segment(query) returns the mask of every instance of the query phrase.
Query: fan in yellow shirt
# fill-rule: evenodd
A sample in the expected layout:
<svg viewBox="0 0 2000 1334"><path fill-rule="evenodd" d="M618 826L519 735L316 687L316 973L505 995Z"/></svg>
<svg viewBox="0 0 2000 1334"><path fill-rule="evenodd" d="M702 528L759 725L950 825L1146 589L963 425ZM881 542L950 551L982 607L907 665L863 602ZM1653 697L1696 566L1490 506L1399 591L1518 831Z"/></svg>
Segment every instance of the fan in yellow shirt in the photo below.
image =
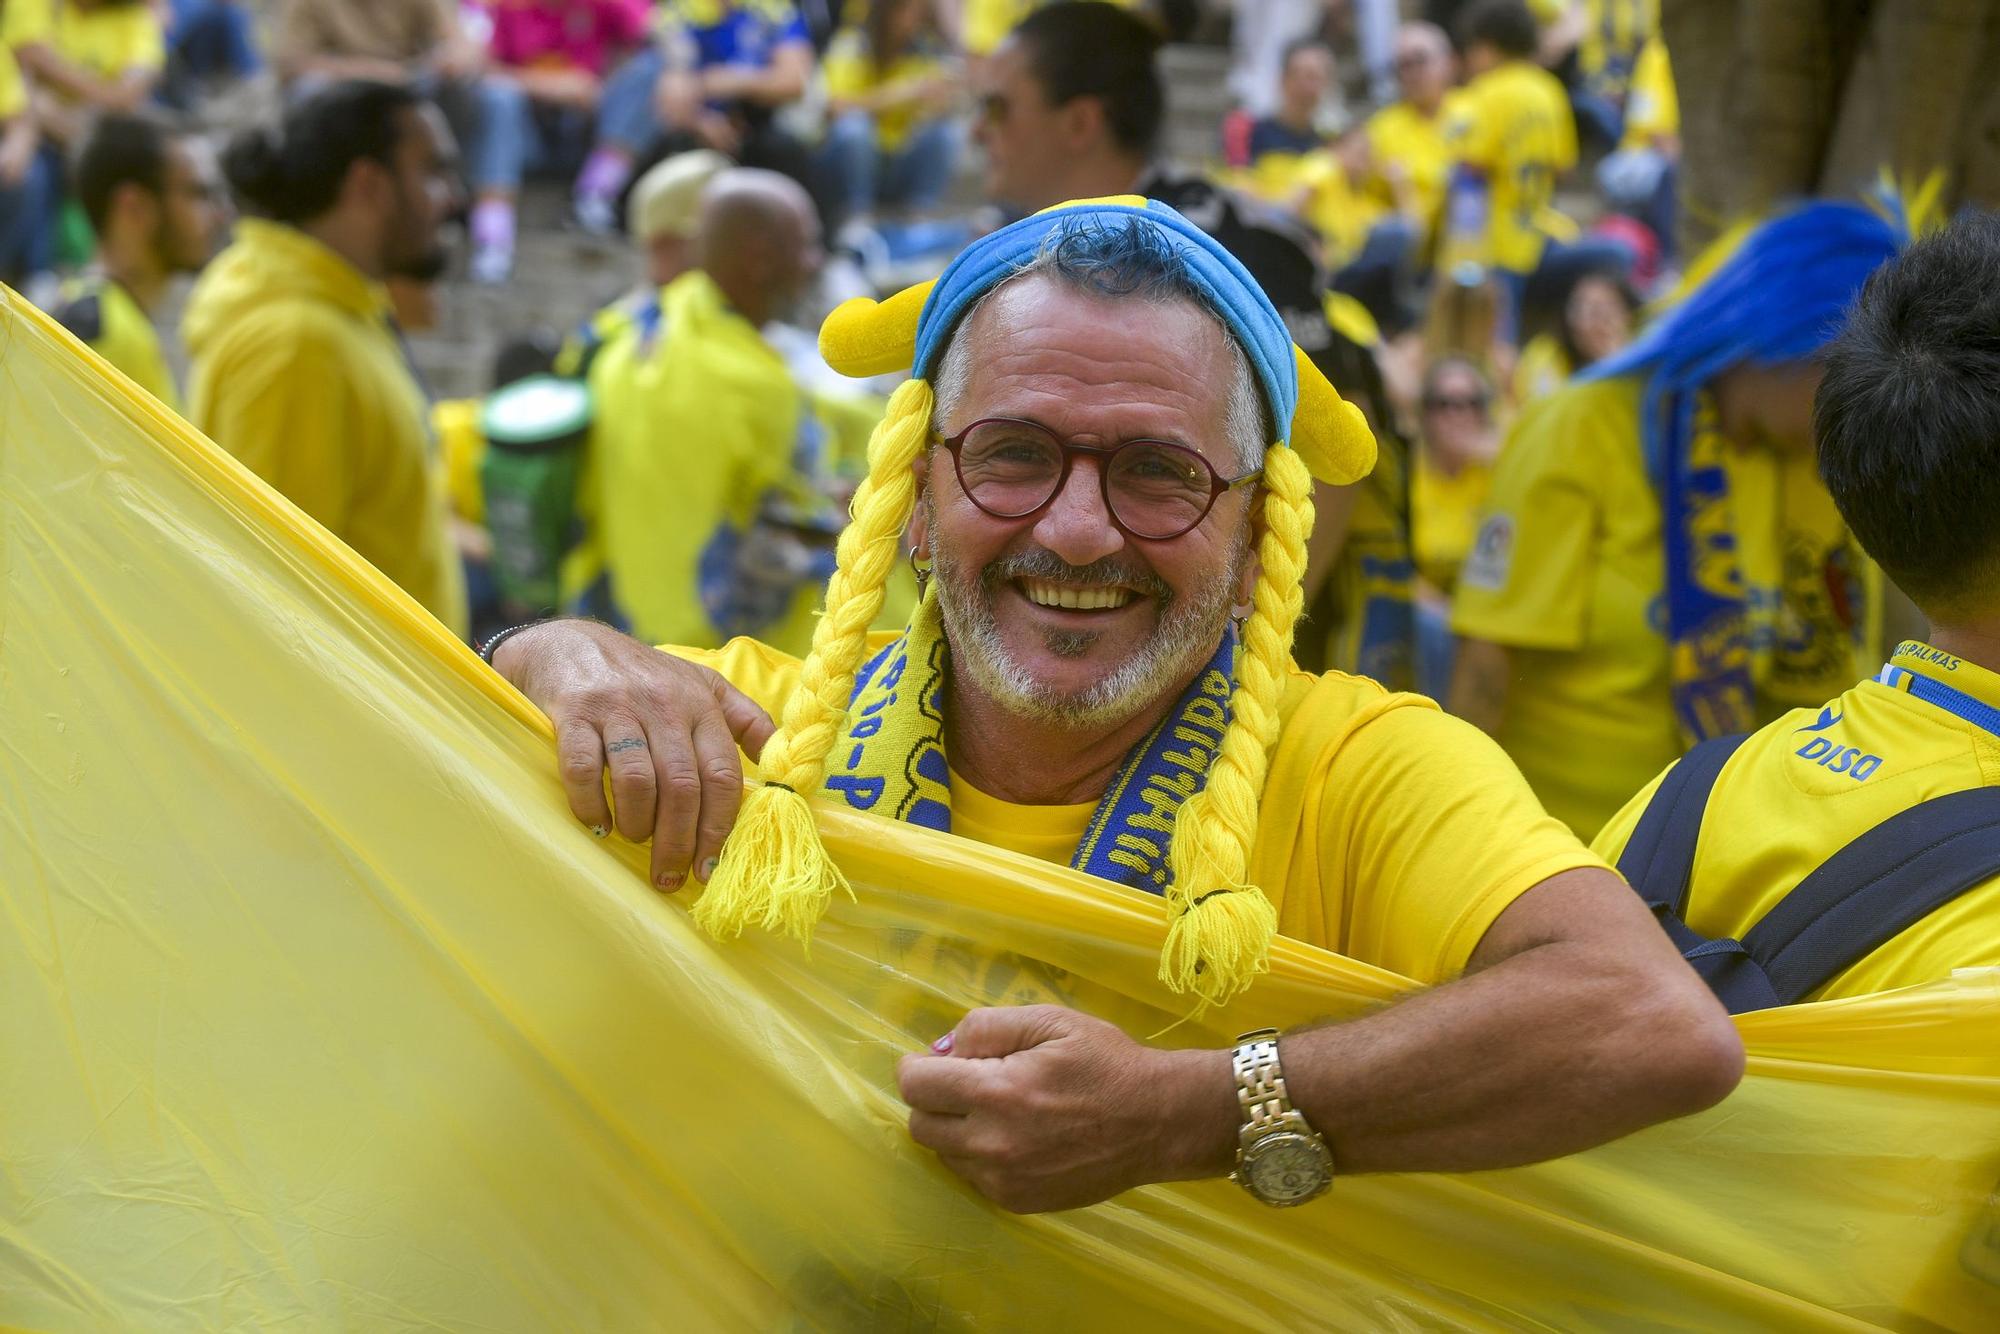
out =
<svg viewBox="0 0 2000 1334"><path fill-rule="evenodd" d="M588 370L594 408L577 505L589 533L584 546L602 555L605 602L643 637L707 647L749 632L781 647L802 652L810 643L819 591L831 566L831 539L839 518L814 482L830 465L831 435L759 328L788 305L811 275L818 251L818 222L809 198L790 179L765 171L733 170L715 178L704 193L695 268L667 285L658 302L603 348Z"/></svg>
<svg viewBox="0 0 2000 1334"><path fill-rule="evenodd" d="M866 220L881 208L920 210L935 206L949 184L961 137L950 113L961 85L958 72L936 31L929 0L874 0L858 23L836 34L822 61L830 122L822 156L843 190L846 218Z"/></svg>
<svg viewBox="0 0 2000 1334"><path fill-rule="evenodd" d="M1807 206L1753 231L1733 257L1634 344L1524 414L1501 456L1476 543L1460 574L1452 624L1461 637L1451 704L1498 737L1550 809L1586 838L1693 739L1753 726L1789 708L1815 704L1855 678L1872 602L1843 523L1818 479L1807 447L1815 353L1868 272L1895 251L1896 234L1866 209L1830 204ZM1642 430L1642 403L1661 424Z"/></svg>
<svg viewBox="0 0 2000 1334"><path fill-rule="evenodd" d="M2000 392L1991 353L2000 328L2000 219L1969 213L1939 235L1920 242L1871 282L1827 355L1813 423L1822 474L1859 541L1929 617L1930 639L1900 644L1884 670L1817 707L1795 711L1752 735L1727 757L1707 794L1679 916L1700 935L1743 941L1784 1000L1837 998L1940 980L1957 968L2000 966L2000 855L1990 849L1948 871L1942 862L1975 839L1948 837L1956 823L1896 836L1893 821L1922 806L1924 820L1942 820L1952 794L1985 793L1970 820L1991 826L2000 816L2000 473L1993 454L2000 432ZM1885 902L1872 897L1868 873L1840 875L1841 910L1806 918L1843 939L1813 950L1814 968L1773 952L1773 940L1757 930L1806 878L1864 836L1902 840L1886 853L1885 877L1904 860L1929 869ZM1598 836L1596 847L1611 858L1622 855L1660 782L1641 792ZM1683 853L1661 869L1678 875Z"/></svg>
<svg viewBox="0 0 2000 1334"><path fill-rule="evenodd" d="M1612 269L1584 269L1572 279L1564 296L1554 329L1538 332L1523 347L1514 371L1513 396L1516 409L1524 408L1554 393L1575 374L1621 350L1631 341L1639 309L1637 293Z"/></svg>
<svg viewBox="0 0 2000 1334"><path fill-rule="evenodd" d="M1402 98L1372 115L1363 126L1370 160L1366 188L1379 204L1391 208L1414 226L1419 254L1426 251L1441 214L1452 159L1445 133L1454 116L1456 98L1450 88L1454 56L1446 33L1431 23L1408 23L1398 31L1394 52L1395 72Z"/></svg>
<svg viewBox="0 0 2000 1334"><path fill-rule="evenodd" d="M411 92L385 85L353 83L335 86L291 108L279 130L250 130L231 144L224 165L238 196L264 216L240 222L235 241L205 272L191 295L182 330L191 357L190 416L195 424L463 636L468 618L463 572L451 536L444 469L429 434L427 400L393 322L383 281L390 274L433 278L443 265L437 230L457 202L443 118Z"/></svg>
<svg viewBox="0 0 2000 1334"><path fill-rule="evenodd" d="M1417 465L1413 473L1411 502L1413 546L1416 564L1430 601L1449 596L1457 581L1458 571L1473 545L1481 511L1488 494L1504 423L1497 422L1493 390L1478 365L1464 356L1447 356L1432 363L1425 376L1420 401L1422 428Z"/></svg>
<svg viewBox="0 0 2000 1334"><path fill-rule="evenodd" d="M161 20L150 0L8 0L0 9L0 40L9 45L38 88L54 95L38 111L44 130L63 143L74 143L83 131L86 112L137 112L144 104L165 68L165 42Z"/></svg>
<svg viewBox="0 0 2000 1334"><path fill-rule="evenodd" d="M107 115L93 125L74 168L77 194L99 242L99 271L66 285L57 317L74 333L156 398L178 411L181 401L161 349L151 317L173 276L198 271L212 253L219 214L213 191L185 142L171 136L149 119Z"/></svg>
<svg viewBox="0 0 2000 1334"><path fill-rule="evenodd" d="M1473 77L1451 108L1445 137L1452 161L1441 267L1448 272L1466 264L1490 268L1520 283L1542 259L1556 181L1576 164L1576 146L1569 104L1560 83L1534 63L1534 25L1519 6L1481 5L1466 18L1466 64Z"/></svg>
<svg viewBox="0 0 2000 1334"><path fill-rule="evenodd" d="M603 831L607 766L621 832L653 836L656 884L704 883L694 920L724 941L753 926L809 931L840 882L814 827L813 800L959 837L972 828L1005 849L1062 856L1103 893L1167 926L1159 972L1164 985L1219 1002L1251 984L1279 930L1439 984L1374 1016L1284 1037L1287 1084L1317 1154L1298 1164L1294 1201L1331 1173L1529 1161L1712 1102L1735 1083L1741 1052L1721 1014L1630 893L1536 807L1492 744L1423 701L1349 676L1309 677L1289 664L1315 482L1353 483L1375 453L1363 423L1294 344L1276 308L1214 239L1160 203L1119 196L1051 208L980 239L927 287L842 307L820 334L830 364L854 374L914 366L877 430L811 652L803 662L745 640L691 662L584 623L531 626L488 647L495 665L555 720L573 809ZM1052 1006L981 1011L957 1060L949 1035L899 1071L913 1136L977 1188L1015 1209L1074 1208L1161 1176L1224 1174L1241 1139L1225 1052L1161 1053L1075 1011ZM1064 1129L1037 1119L1005 1162L956 1134L994 1114L987 1092L946 1098L953 1076L989 1071L1032 1105L1065 1079L1086 1103ZM912 520L932 585L902 634L876 639L861 633ZM744 794L732 740L755 753L763 783ZM1079 1146L1093 1163L1113 1140L1124 1144L1110 1170L1074 1169ZM1230 607L1251 605L1238 636ZM1182 1159L1168 1138L1198 1140Z"/></svg>

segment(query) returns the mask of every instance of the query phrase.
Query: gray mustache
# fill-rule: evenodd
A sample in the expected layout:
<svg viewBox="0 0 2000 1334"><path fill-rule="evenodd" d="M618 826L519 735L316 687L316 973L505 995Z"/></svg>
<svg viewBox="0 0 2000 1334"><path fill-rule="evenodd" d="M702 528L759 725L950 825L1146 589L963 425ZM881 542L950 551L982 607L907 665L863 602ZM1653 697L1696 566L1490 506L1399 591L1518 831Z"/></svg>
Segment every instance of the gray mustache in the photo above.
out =
<svg viewBox="0 0 2000 1334"><path fill-rule="evenodd" d="M1155 575L1112 558L1103 559L1081 567L1070 564L1046 549L1035 549L1006 556L985 566L981 575L982 586L988 590L1015 579L1031 578L1078 584L1122 584L1165 605L1173 597L1172 590Z"/></svg>

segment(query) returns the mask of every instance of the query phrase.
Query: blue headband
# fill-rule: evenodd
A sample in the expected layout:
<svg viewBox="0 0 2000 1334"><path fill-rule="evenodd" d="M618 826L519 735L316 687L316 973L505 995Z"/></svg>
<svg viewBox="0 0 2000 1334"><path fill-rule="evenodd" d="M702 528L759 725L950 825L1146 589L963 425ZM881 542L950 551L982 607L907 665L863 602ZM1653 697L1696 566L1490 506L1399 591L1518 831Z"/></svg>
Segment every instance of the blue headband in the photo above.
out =
<svg viewBox="0 0 2000 1334"><path fill-rule="evenodd" d="M1216 241L1164 202L1092 200L1058 206L1004 227L970 244L948 267L930 291L918 319L914 373L925 380L933 376L949 335L974 303L1041 255L1052 242L1083 224L1127 217L1153 228L1180 261L1188 278L1207 298L1246 353L1282 440L1289 440L1299 397L1298 375L1291 334L1271 302L1248 271Z"/></svg>

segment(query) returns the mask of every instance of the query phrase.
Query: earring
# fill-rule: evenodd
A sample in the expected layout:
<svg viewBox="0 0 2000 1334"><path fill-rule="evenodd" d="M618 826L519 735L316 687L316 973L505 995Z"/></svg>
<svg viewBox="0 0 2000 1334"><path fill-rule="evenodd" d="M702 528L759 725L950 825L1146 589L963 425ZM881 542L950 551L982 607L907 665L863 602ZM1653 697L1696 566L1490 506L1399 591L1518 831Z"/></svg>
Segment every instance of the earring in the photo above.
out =
<svg viewBox="0 0 2000 1334"><path fill-rule="evenodd" d="M908 554L909 563L916 579L920 602L925 596L932 573L932 564L921 560L916 548L912 547Z"/></svg>

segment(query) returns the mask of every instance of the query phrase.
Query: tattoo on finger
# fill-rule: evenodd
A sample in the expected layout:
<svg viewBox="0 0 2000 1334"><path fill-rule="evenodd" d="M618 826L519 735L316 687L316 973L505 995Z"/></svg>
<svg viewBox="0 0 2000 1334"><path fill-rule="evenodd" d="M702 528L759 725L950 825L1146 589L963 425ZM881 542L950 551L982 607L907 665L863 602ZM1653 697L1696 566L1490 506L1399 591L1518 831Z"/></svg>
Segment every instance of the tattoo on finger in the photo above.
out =
<svg viewBox="0 0 2000 1334"><path fill-rule="evenodd" d="M634 737L623 739L609 743L606 747L607 754L614 754L635 749L645 749L647 744L643 739Z"/></svg>

